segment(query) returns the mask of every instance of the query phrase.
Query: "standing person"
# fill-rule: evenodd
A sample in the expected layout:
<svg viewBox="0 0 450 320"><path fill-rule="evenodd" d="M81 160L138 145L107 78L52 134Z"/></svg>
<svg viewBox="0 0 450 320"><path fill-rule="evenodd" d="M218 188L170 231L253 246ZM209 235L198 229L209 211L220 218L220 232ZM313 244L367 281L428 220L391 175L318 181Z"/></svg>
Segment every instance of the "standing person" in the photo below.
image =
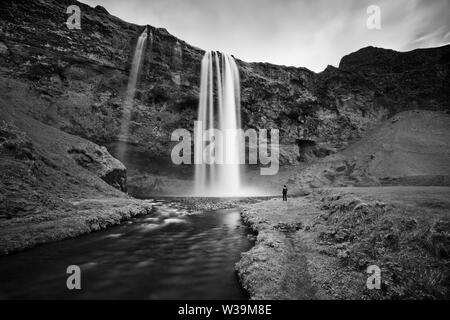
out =
<svg viewBox="0 0 450 320"><path fill-rule="evenodd" d="M287 201L287 192L288 190L286 185L285 184L282 191L283 197L283 201Z"/></svg>

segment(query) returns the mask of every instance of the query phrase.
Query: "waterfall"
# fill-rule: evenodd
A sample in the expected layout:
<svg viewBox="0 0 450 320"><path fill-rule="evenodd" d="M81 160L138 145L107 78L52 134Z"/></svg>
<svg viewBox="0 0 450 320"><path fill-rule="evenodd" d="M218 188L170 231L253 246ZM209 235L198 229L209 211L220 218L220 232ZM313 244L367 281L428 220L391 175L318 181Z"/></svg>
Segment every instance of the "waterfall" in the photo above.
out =
<svg viewBox="0 0 450 320"><path fill-rule="evenodd" d="M148 32L147 33L147 26L138 39L135 50L130 71L127 88L125 100L124 99L123 112L120 130L120 139L126 141L128 140L129 132L129 127L132 109L133 109L133 102L136 90L136 86L142 64L145 49L147 40ZM125 144L119 144L117 157L123 161L125 154Z"/></svg>
<svg viewBox="0 0 450 320"><path fill-rule="evenodd" d="M202 59L199 107L198 112L198 121L202 123L201 133L205 132L206 140L211 141L214 136L214 148L208 147L209 142L205 143L201 136L195 143L195 194L199 196L235 196L240 194L239 139L238 131L240 127L240 83L238 69L233 57L227 54L212 52L207 52ZM222 142L217 139L218 134L212 129L218 129L222 135Z"/></svg>

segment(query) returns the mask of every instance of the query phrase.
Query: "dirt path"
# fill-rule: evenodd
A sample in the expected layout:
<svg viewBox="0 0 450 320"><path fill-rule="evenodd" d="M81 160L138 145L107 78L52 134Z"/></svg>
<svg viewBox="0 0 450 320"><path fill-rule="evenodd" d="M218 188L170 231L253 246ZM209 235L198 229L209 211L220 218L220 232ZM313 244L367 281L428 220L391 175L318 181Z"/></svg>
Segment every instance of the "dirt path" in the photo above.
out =
<svg viewBox="0 0 450 320"><path fill-rule="evenodd" d="M281 290L286 291L286 298L300 300L311 300L316 298L316 290L312 283L310 274L308 268L307 256L305 255L307 248L299 242L294 235L286 235L290 245L290 249L288 250L287 263L291 268L284 276L281 287Z"/></svg>

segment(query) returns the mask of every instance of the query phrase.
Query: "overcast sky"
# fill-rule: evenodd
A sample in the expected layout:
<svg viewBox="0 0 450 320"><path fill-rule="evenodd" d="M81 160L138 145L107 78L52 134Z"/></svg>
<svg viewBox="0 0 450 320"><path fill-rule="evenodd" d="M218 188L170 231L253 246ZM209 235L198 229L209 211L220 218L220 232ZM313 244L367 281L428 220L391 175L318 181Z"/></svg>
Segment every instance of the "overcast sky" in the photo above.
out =
<svg viewBox="0 0 450 320"><path fill-rule="evenodd" d="M257 61L308 68L317 72L322 71L328 64L338 66L340 59L347 54L369 45L404 51L425 47L438 46L450 43L450 0L261 0L81 0L91 6L100 5L104 7L112 14L126 21L138 24L166 28L170 33L191 44L206 50L217 50L233 54L238 58L250 62ZM369 15L366 11L369 5L378 5L381 10L381 30L370 30L365 26Z"/></svg>

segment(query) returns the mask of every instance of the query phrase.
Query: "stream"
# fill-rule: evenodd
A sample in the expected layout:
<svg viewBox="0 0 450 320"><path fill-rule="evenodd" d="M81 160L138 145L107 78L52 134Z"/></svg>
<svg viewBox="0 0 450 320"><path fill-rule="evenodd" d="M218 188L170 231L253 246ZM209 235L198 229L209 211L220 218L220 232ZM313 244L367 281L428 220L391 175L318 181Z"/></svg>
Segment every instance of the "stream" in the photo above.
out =
<svg viewBox="0 0 450 320"><path fill-rule="evenodd" d="M186 210L174 207L170 204L157 202L151 214L134 218L117 226L75 238L43 245L24 251L0 257L0 299L248 299L240 285L234 267L242 252L248 251L254 243L250 231L241 222L239 209L231 209L189 214ZM65 283L70 275L65 272L69 265L78 265L81 270L81 290L68 290Z"/></svg>

